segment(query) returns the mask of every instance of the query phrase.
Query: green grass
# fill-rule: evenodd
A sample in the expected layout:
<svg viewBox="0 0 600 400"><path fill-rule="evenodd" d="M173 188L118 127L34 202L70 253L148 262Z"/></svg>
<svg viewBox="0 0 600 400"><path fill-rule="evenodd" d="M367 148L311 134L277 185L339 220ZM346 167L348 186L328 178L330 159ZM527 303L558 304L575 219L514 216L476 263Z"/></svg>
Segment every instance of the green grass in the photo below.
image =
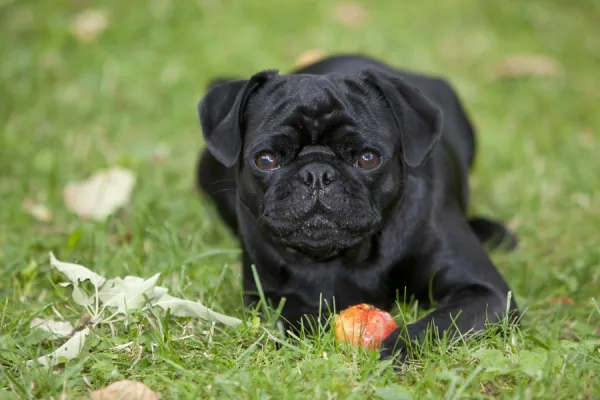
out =
<svg viewBox="0 0 600 400"><path fill-rule="evenodd" d="M337 399L342 398L516 398L600 398L600 126L600 37L597 26L600 4L596 1L402 1L362 0L368 17L361 27L348 27L336 21L334 1L133 0L104 2L0 0L0 398L59 398L63 392L73 399L122 378L142 381L167 398ZM75 323L82 315L49 265L48 252L53 250L60 259L85 264L108 277L162 273L160 282L176 295L199 300L218 311L252 321L252 315L242 308L238 247L206 200L198 198L193 189L193 172L198 151L203 145L195 108L211 76L226 74L245 76L267 67L288 71L302 52L317 48L329 53L344 51L363 52L397 65L445 75L455 84L479 130L479 156L473 176L473 211L499 217L516 224L522 246L514 253L492 255L525 311L522 330L469 343L449 343L429 349L421 359L395 372L374 353L337 347L329 333L286 340L282 349L276 350L277 331L267 322L235 329L144 314L134 315L131 322L93 331L80 358L52 371L25 368L25 360L47 353L60 344L28 328L34 316L55 317L53 308ZM66 210L61 197L64 185L114 163L136 170L138 181L132 203L104 223L84 222ZM510 54L537 52L558 60L562 73L550 78L497 79L493 71ZM79 43L68 31L74 15L94 2L110 13L108 29L93 43ZM27 196L47 204L54 214L52 222L37 222L21 206ZM152 163L152 154L158 146L166 146L171 154L161 163ZM131 230L131 243L113 244L110 236ZM394 312L410 321L418 317L411 307ZM560 295L574 300L574 305L551 302ZM135 344L122 352L110 348L131 341Z"/></svg>

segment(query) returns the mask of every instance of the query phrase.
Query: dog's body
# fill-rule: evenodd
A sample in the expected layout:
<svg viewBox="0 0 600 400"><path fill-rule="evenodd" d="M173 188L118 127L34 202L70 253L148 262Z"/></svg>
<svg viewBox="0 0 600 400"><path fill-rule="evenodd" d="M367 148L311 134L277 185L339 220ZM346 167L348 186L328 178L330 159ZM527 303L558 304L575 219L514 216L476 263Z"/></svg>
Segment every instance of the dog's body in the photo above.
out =
<svg viewBox="0 0 600 400"><path fill-rule="evenodd" d="M220 215L241 240L243 251L243 275L246 304L256 302L256 287L250 268L255 264L266 296L276 305L285 297L282 317L294 326L305 316L328 315L320 306L341 309L362 302L389 310L396 300L415 298L422 306L437 306L436 310L417 322L397 330L383 344L382 357L404 350L405 340L419 340L432 321L440 333L482 331L486 322L496 322L506 313L509 288L485 252L481 242L508 238L512 247L516 242L501 224L481 218L467 220L468 172L474 160L475 142L473 130L453 90L444 80L396 70L365 57L343 56L326 59L283 77L268 71L256 75L247 81L223 81L213 86L200 105L200 116L208 150L203 153L197 170L200 187L214 199ZM510 310L517 309L511 300Z"/></svg>

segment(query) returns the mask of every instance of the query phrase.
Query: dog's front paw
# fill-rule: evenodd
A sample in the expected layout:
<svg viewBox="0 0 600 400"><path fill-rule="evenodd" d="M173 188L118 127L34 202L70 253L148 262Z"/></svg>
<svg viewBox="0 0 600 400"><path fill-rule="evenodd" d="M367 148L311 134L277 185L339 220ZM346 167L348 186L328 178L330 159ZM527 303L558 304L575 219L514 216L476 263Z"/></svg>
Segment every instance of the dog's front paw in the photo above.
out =
<svg viewBox="0 0 600 400"><path fill-rule="evenodd" d="M392 359L398 363L404 363L408 357L407 346L404 340L400 336L400 329L398 328L391 333L382 343L380 350L380 360L385 360Z"/></svg>

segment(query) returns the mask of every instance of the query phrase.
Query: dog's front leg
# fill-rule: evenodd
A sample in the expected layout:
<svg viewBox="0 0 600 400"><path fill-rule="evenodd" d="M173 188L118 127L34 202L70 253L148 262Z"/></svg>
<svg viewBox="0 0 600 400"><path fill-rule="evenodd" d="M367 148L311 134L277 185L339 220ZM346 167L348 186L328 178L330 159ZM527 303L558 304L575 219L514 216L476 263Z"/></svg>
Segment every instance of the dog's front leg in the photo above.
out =
<svg viewBox="0 0 600 400"><path fill-rule="evenodd" d="M434 335L433 338L442 337L445 333L449 336L470 334L479 332L485 329L486 323L494 324L500 321L506 313L507 307L507 296L483 285L474 284L459 289L448 296L439 308L417 322L398 328L383 342L380 356L383 360L397 355L399 360L403 361L408 355L409 346L414 344L418 346L425 338L428 332Z"/></svg>
<svg viewBox="0 0 600 400"><path fill-rule="evenodd" d="M457 212L445 215L439 222L438 251L433 254L424 268L428 268L429 282L422 282L427 296L431 296L436 303L437 309L419 321L396 330L382 343L381 358L386 359L397 353L400 358L406 358L409 343L421 344L430 328L434 338L446 334L450 336L471 334L483 331L488 323L493 324L502 320L508 310L512 317L516 316L517 307L513 297L508 305L509 287L483 249L480 243L461 215Z"/></svg>

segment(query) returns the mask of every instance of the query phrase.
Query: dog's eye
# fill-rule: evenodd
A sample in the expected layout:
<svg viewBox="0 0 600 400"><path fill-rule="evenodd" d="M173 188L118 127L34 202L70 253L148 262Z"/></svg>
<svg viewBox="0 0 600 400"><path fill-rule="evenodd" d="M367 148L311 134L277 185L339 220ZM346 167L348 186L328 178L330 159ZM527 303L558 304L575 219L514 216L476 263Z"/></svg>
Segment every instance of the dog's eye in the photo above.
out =
<svg viewBox="0 0 600 400"><path fill-rule="evenodd" d="M367 150L369 151L364 151L358 155L356 162L357 165L362 168L368 170L376 168L380 162L380 158L375 152Z"/></svg>
<svg viewBox="0 0 600 400"><path fill-rule="evenodd" d="M278 163L276 155L272 153L268 152L263 152L256 157L255 162L256 166L260 169L264 171L268 171L273 170L279 167L279 163Z"/></svg>

